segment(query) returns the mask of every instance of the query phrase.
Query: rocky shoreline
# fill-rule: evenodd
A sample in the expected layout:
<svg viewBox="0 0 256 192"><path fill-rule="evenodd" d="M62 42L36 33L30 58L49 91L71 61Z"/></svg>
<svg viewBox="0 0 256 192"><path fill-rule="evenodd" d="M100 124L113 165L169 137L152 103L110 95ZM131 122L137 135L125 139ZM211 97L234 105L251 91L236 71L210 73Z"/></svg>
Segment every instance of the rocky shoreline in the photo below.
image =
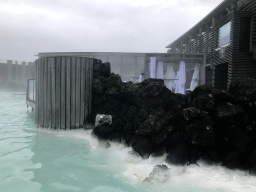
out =
<svg viewBox="0 0 256 192"><path fill-rule="evenodd" d="M134 84L131 82L122 82L121 78L118 74L111 73L109 63L94 65L93 97L92 98L92 112L89 121L94 122L96 114L108 114L112 116L112 123L102 123L94 128L92 134L100 139L126 143L143 158L148 158L150 155L155 156L160 156L167 152L166 163L178 165L195 164L197 160L201 159L210 164L217 163L232 169L233 168L248 170L251 175L256 175L256 80L244 77L236 80L231 83L228 91L220 90L208 85L203 85L198 87L188 95L175 94L165 87L163 79L147 79L140 83Z"/></svg>

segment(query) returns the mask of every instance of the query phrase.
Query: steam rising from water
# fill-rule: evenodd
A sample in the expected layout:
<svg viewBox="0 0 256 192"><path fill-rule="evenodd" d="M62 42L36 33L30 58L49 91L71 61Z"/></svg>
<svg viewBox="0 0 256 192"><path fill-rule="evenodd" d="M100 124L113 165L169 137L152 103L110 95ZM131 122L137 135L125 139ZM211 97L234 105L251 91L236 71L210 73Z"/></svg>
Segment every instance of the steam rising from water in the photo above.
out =
<svg viewBox="0 0 256 192"><path fill-rule="evenodd" d="M101 191L108 192L136 191L183 192L256 192L256 177L251 177L243 171L237 170L232 170L216 165L212 166L206 165L202 162L198 162L199 166L193 165L182 167L167 165L170 170L170 178L164 183L156 183L152 184L143 182L149 175L152 171L154 166L158 164L165 164L164 162L166 155L157 158L151 157L144 159L135 155L128 155L132 148L122 144L118 144L110 142L101 142L91 137L91 130L85 130L81 129L69 131L57 131L49 129L39 128L35 128L33 111L28 112L25 103L25 96L12 98L10 93L0 93L0 188L0 192L25 191L41 192L56 191L82 191L97 192ZM88 179L90 183L83 183Z"/></svg>
<svg viewBox="0 0 256 192"><path fill-rule="evenodd" d="M117 177L130 184L146 191L201 191L208 191L239 192L243 191L254 192L256 191L256 177L249 176L246 172L239 170L231 170L218 165L208 165L201 161L197 161L199 165L189 165L184 167L169 165L164 162L166 155L159 157L150 157L147 159L143 159L139 157L132 156L127 152L132 151L132 148L121 144L110 142L110 146L105 148L106 144L91 137L91 130L82 130L84 129L68 131L54 131L47 129L38 129L36 130L42 134L47 134L55 137L65 137L75 141L80 139L90 146L91 153L97 158L102 158L102 154L104 154L104 165L98 168L108 169ZM170 169L171 177L164 183L157 184L143 183L144 179L149 176L151 171L152 173L153 167L158 164L165 164Z"/></svg>

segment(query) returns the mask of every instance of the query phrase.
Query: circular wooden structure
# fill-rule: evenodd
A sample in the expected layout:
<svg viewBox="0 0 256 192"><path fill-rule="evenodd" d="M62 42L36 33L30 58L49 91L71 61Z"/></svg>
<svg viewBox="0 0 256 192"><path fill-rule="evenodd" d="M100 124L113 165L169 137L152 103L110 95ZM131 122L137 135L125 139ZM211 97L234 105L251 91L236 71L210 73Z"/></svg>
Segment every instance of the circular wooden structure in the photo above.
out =
<svg viewBox="0 0 256 192"><path fill-rule="evenodd" d="M57 56L43 57L38 59L35 61L36 71L36 122L39 127L47 127L57 129L69 129L82 128L91 110L92 93L93 67L94 63L102 62L99 60L93 59L81 56L61 56Z"/></svg>

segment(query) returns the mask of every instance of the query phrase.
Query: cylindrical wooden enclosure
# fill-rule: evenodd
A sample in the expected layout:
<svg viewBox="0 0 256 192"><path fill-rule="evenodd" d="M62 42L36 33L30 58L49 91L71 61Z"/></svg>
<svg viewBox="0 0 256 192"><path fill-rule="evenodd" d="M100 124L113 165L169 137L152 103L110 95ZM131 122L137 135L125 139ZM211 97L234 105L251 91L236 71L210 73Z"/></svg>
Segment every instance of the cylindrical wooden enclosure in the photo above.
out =
<svg viewBox="0 0 256 192"><path fill-rule="evenodd" d="M63 57L48 57L40 58L35 61L36 71L36 122L39 127L47 127L57 129L71 129L83 127L86 120L91 111L92 92L93 70L93 64L96 62L100 62L100 60L92 59L85 57L70 57L67 56Z"/></svg>

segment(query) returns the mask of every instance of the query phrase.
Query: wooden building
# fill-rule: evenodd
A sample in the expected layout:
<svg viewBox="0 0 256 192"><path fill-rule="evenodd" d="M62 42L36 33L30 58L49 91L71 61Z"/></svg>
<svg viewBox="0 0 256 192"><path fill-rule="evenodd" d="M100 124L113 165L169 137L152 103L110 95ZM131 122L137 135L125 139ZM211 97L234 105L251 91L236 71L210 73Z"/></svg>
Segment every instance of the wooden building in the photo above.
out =
<svg viewBox="0 0 256 192"><path fill-rule="evenodd" d="M254 77L255 79L256 71L256 0L225 0L212 11L193 27L173 42L169 44L166 48L169 48L167 52L170 53L202 53L206 54L206 83L211 84L218 88L227 89L231 81L241 76Z"/></svg>

